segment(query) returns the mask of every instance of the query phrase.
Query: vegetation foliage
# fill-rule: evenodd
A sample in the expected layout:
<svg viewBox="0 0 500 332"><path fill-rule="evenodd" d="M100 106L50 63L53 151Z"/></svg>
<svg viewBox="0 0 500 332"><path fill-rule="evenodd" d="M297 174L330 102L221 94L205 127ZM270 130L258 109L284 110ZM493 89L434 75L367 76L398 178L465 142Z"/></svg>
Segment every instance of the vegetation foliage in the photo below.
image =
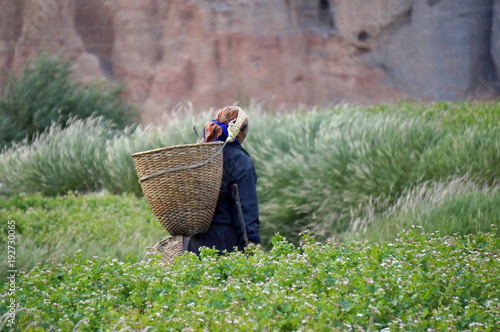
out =
<svg viewBox="0 0 500 332"><path fill-rule="evenodd" d="M149 261L140 261L146 249L167 235L153 216L142 196L130 154L160 147L196 142L192 126L200 127L213 116L213 111L200 114L178 110L154 125L121 128L105 117L71 118L64 125L55 123L31 142L26 140L11 145L0 153L0 224L5 235L8 222L16 222L16 268L22 271L16 280L16 327L9 326L7 305L13 296L7 283L0 287L0 329L19 331L63 330L102 331L135 330L143 331L194 330L235 331L257 330L306 331L403 331L444 330L493 331L500 324L499 275L500 257L500 103L483 104L460 103L406 104L358 108L348 106L289 113L270 113L251 106L250 133L244 145L252 156L259 176L258 192L260 201L263 247L252 247L249 252L217 257L213 250L205 249L200 258L187 253L170 266L162 266L154 254ZM0 241L2 257L8 247ZM6 262L0 262L1 271L7 271ZM300 232L310 230L300 238Z"/></svg>
<svg viewBox="0 0 500 332"><path fill-rule="evenodd" d="M132 107L123 102L121 96L122 86L96 81L85 85L75 82L72 78L71 62L58 59L52 59L47 55L43 55L33 60L28 62L19 74L10 76L0 99L0 148L14 142L25 140L29 142L54 123L65 126L70 118L84 119L96 115L103 116L121 128L133 123L135 112Z"/></svg>
<svg viewBox="0 0 500 332"><path fill-rule="evenodd" d="M431 105L406 104L368 108L356 108L347 106L293 113L267 113L255 106L250 108L250 132L245 144L253 158L259 177L258 188L262 221L262 232L266 246L275 232L280 232L295 243L301 230L309 229L320 241L329 238L381 238L381 231L391 229L383 238L393 238L398 231L412 222L449 234L459 231L486 231L491 223L499 223L498 212L500 165L500 103L475 104L465 103L439 103ZM213 111L199 114L179 109L155 125L130 127L120 130L101 118L73 120L68 128L54 124L31 144L20 143L0 153L0 191L7 194L40 193L47 195L63 195L69 191L88 192L103 190L117 194L127 192L142 195L131 157L132 153L161 147L195 142L197 138L192 129L193 124L200 127L213 116Z"/></svg>
<svg viewBox="0 0 500 332"><path fill-rule="evenodd" d="M19 276L20 287L17 292L17 331L71 330L88 331L367 331L494 331L500 323L500 278L500 239L491 233L465 236L442 236L438 234L421 234L417 227L400 234L395 241L376 244L353 242L346 244L321 244L304 235L301 246L296 247L281 236L273 237L273 249L267 254L255 247L246 252L219 257L210 249L205 249L199 258L193 254L186 253L169 266L159 265L156 256L149 261L134 263L113 259L83 258L81 254L69 255L61 262L49 262ZM10 294L5 287L0 289L0 313L6 313ZM5 318L1 325L8 327Z"/></svg>
<svg viewBox="0 0 500 332"><path fill-rule="evenodd" d="M102 193L95 193L84 195L69 194L65 196L51 197L45 197L39 194L31 195L15 195L9 198L0 200L0 222L2 233L0 255L6 258L8 252L6 243L9 220L15 223L16 268L20 270L33 268L37 263L51 259L57 261L61 260L64 255L69 255L80 249L84 258L90 258L94 256L111 257L122 260L127 256L130 261L142 259L146 253L146 247L153 245L168 235L151 213L145 201L129 194L124 194L119 196ZM9 269L7 259L0 261L0 276L3 283Z"/></svg>

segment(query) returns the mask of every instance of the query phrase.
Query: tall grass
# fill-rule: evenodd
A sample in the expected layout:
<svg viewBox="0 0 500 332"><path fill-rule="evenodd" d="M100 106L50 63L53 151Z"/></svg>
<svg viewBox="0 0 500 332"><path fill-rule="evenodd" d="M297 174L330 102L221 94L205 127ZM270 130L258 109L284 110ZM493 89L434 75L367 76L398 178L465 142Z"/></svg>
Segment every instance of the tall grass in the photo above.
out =
<svg viewBox="0 0 500 332"><path fill-rule="evenodd" d="M102 118L91 118L86 120L74 120L68 128L63 128L57 124L53 125L30 144L25 141L17 144L4 151L0 157L0 183L4 183L0 189L5 193L34 193L38 192L44 195L51 195L64 194L70 191L88 192L97 190L101 187L104 164L106 157L106 142L116 135L118 131L111 122Z"/></svg>
<svg viewBox="0 0 500 332"><path fill-rule="evenodd" d="M382 216L395 207L402 198L418 190L425 183L448 183L451 179L464 177L486 191L472 193L474 197L484 196L486 201L496 202L497 191L487 191L496 186L500 177L500 102L489 104L453 103L439 103L432 105L406 104L360 108L345 105L329 109L315 109L305 112L271 113L254 106L248 110L250 117L249 135L244 145L252 156L259 176L258 188L264 240L269 240L276 231L296 241L300 232L308 228L319 240L348 233L361 220L368 220L370 215ZM132 153L179 144L194 143L197 139L193 132L193 124L199 128L213 117L213 112L197 114L189 110L180 110L164 118L160 123L117 131L104 122L96 119L78 122L66 130L54 128L35 141L33 145L20 144L0 154L0 182L5 193L38 192L51 195L64 193L70 190L88 191L102 189L115 193L129 192L141 195L131 156ZM472 198L461 203L475 209L477 198ZM500 223L496 213L491 213L491 223ZM464 213L461 218L466 221L469 214ZM446 205L432 205L442 210Z"/></svg>
<svg viewBox="0 0 500 332"><path fill-rule="evenodd" d="M203 125L200 116L188 109L180 109L165 117L156 125L133 126L120 130L109 121L101 117L82 120L72 120L67 129L55 124L31 143L24 141L2 151L0 155L0 193L7 194L40 192L44 195L62 195L70 191L89 192L105 189L113 193L131 192L137 194L141 193L131 154L138 152L179 144L195 143L197 138L193 130L193 125Z"/></svg>
<svg viewBox="0 0 500 332"><path fill-rule="evenodd" d="M437 124L441 127L448 131L460 132L465 128L472 126L483 129L497 127L500 114L500 110L499 101L488 103L466 102L449 103L451 102L438 102L430 104L411 103L381 104L361 109L368 112L378 114L382 113L387 115L394 114L404 114L421 117Z"/></svg>
<svg viewBox="0 0 500 332"><path fill-rule="evenodd" d="M346 231L349 227L351 211L365 205L375 197L382 195L396 197L403 190L419 179L412 171L418 163L421 152L440 135L439 131L429 123L413 118L386 116L372 116L358 112L329 115L325 112L322 117L310 122L302 121L293 122L292 126L283 127L283 133L270 133L286 138L287 145L272 144L276 141L271 138L271 144L263 145L264 153L257 148L253 154L260 166L262 200L267 203L262 207L262 213L274 222L265 225L274 227L264 231L268 233L279 231L288 234L298 234L301 229L309 229L318 236ZM292 219L293 223L279 222ZM259 160L263 155L266 160Z"/></svg>
<svg viewBox="0 0 500 332"><path fill-rule="evenodd" d="M344 109L323 110L312 113L288 115L269 125L267 136L249 147L257 164L260 178L259 191L262 200L263 232L267 238L278 231L295 240L302 229L308 229L319 238L323 238L348 231L359 214L379 213L389 208L404 193L425 181L446 181L451 177L469 176L478 184L493 185L500 177L500 112L490 108L489 119L496 118L496 122L483 123L478 120L470 125L467 116L451 125L452 121L447 121L445 125L436 118L445 118L440 112L433 116L419 114L419 108L414 115L404 108L398 112L394 109L388 112L372 112L348 108ZM462 112L473 115L468 109L464 108ZM398 231L390 233L393 238ZM490 220L497 224L500 220Z"/></svg>
<svg viewBox="0 0 500 332"><path fill-rule="evenodd" d="M442 182L425 182L406 191L398 198L394 204L381 213L373 213L377 209L366 206L366 210L372 212L360 214L358 219L353 218L351 229L341 238L345 241L364 239L376 242L383 241L390 241L394 239L394 234L418 224L425 233L438 232L442 235L452 235L456 233L467 234L473 234L490 230L492 224L500 225L500 184L489 186L479 185L466 176ZM500 237L500 228L496 227L496 232Z"/></svg>
<svg viewBox="0 0 500 332"><path fill-rule="evenodd" d="M500 126L497 121L497 126L489 128L479 128L475 126L471 126L458 133L452 133L448 132L439 140L434 144L429 146L421 156L421 161L415 171L425 179L444 179L452 175L462 176L469 174L480 182L486 182L491 184L500 178Z"/></svg>

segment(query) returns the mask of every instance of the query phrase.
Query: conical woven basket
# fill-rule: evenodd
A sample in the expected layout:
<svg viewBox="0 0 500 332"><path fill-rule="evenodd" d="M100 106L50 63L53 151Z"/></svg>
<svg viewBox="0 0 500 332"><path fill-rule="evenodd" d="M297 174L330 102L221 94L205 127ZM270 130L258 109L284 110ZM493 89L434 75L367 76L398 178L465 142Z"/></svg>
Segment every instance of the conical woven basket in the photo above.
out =
<svg viewBox="0 0 500 332"><path fill-rule="evenodd" d="M168 264L172 263L175 258L183 254L183 236L175 236L173 237L169 237L164 239L158 243L157 247L157 251L162 254L161 262L164 264Z"/></svg>
<svg viewBox="0 0 500 332"><path fill-rule="evenodd" d="M222 177L223 157L221 151L222 143L204 143L175 146L132 154L132 156L144 195L153 213L165 230L172 236L182 235L186 237L206 232L210 225L215 209L220 189Z"/></svg>

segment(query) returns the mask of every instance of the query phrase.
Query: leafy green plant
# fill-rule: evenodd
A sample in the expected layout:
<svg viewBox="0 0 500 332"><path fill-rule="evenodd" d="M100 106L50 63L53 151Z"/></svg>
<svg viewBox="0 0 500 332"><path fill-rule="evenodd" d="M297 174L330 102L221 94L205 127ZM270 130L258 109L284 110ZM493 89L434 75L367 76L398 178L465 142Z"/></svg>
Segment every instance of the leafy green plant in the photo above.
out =
<svg viewBox="0 0 500 332"><path fill-rule="evenodd" d="M67 256L63 262L47 262L17 276L20 287L16 293L17 310L15 331L23 331L29 326L33 329L171 331L187 330L234 331L264 330L299 331L347 331L352 330L403 331L445 330L494 331L499 324L500 310L499 288L500 239L491 233L463 236L445 236L421 233L416 227L402 233L395 241L372 244L361 242L320 244L307 235L302 238L302 246L296 247L281 236L274 237L272 250L267 254L253 246L247 253L234 253L220 257L208 248L199 257L186 253L169 266L160 265L156 257L140 263L95 257L86 259L81 253ZM2 329L11 327L5 319L11 295L6 284L0 291L0 314L4 314Z"/></svg>
<svg viewBox="0 0 500 332"><path fill-rule="evenodd" d="M119 127L124 127L133 123L136 114L132 107L128 105L121 100L122 87L99 81L84 85L74 82L71 77L71 62L58 59L52 59L45 54L28 62L19 75L10 76L0 99L0 147L26 139L30 142L35 135L44 131L54 123L66 125L71 117L82 119L92 116L102 116L110 120Z"/></svg>
<svg viewBox="0 0 500 332"><path fill-rule="evenodd" d="M130 194L126 194L119 196L102 192L85 195L70 194L65 196L51 197L44 197L39 194L31 195L18 195L0 200L0 222L2 234L0 253L3 257L7 257L7 247L6 242L9 222L15 222L16 248L17 246L16 265L17 269L30 269L38 263L48 260L60 261L66 255L81 251L82 257L89 258L95 255L123 259L128 255L140 259L146 254L146 247L152 246L160 240L168 235L154 217L145 200ZM7 260L1 260L0 265L2 283L8 270Z"/></svg>

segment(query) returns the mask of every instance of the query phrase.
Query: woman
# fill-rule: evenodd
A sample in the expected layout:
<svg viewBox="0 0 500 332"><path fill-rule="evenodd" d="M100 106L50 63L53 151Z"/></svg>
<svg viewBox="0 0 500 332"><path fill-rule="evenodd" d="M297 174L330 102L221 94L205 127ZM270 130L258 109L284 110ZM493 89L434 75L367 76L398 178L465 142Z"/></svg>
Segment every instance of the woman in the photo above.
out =
<svg viewBox="0 0 500 332"><path fill-rule="evenodd" d="M259 216L256 186L257 176L253 164L249 155L241 146L247 136L248 128L248 119L241 108L234 106L228 106L219 111L215 119L205 125L204 130L204 142L226 141L231 134L236 122L241 125L235 140L226 144L223 151L223 172L222 183L216 208L210 227L206 233L198 234L184 239L184 249L199 255L199 247L216 248L220 254L224 251L243 250L245 246L244 236L235 199L232 188L235 183L238 187L239 195L246 233L249 243L259 243Z"/></svg>

